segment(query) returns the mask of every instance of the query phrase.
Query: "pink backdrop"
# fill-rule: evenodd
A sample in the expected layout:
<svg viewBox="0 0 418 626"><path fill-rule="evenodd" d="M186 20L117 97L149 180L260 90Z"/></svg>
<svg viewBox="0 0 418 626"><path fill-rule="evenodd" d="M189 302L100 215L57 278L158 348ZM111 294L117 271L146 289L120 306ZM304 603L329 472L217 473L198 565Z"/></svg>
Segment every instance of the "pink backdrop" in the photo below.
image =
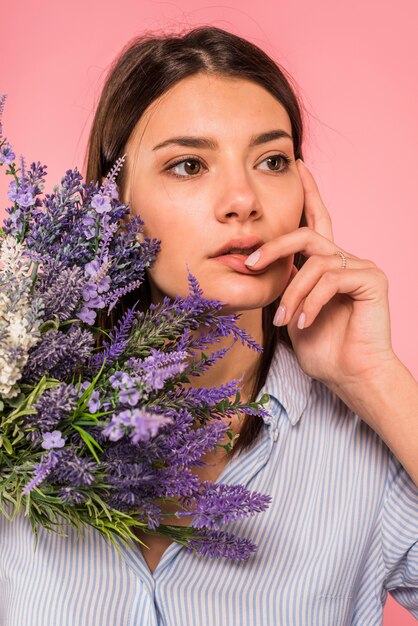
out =
<svg viewBox="0 0 418 626"><path fill-rule="evenodd" d="M161 2L149 0L121 0L114 2L73 0L65 5L52 0L26 0L19 10L9 2L2 9L0 92L8 93L4 121L4 132L18 154L23 153L29 162L38 160L49 165L46 191L50 192L67 168L77 166L82 170L85 145L104 75L112 59L129 39L145 30L169 30L196 25L211 24L230 30L253 41L286 67L296 80L308 112L308 132L304 158L317 179L323 198L332 214L335 240L341 247L357 256L373 260L388 275L392 325L392 341L396 353L416 377L418 372L416 314L418 305L415 243L418 230L418 215L415 185L417 164L415 154L418 137L417 94L418 38L416 34L417 0L399 0L395 2L318 0L311 2L272 0L252 3L247 0L219 5L196 0ZM418 622L389 597L385 610L385 626L408 626ZM0 212L7 202L6 185L11 178L0 175Z"/></svg>

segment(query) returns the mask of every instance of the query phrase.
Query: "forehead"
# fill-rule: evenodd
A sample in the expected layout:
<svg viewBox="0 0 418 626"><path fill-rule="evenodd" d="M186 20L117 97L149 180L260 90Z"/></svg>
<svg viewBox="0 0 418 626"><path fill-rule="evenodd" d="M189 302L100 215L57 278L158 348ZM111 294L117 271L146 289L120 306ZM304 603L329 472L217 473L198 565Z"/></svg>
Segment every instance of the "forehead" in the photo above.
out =
<svg viewBox="0 0 418 626"><path fill-rule="evenodd" d="M290 119L283 105L268 91L258 84L246 79L225 77L217 75L199 74L181 80L168 90L148 107L138 122L132 134L132 139L140 137L144 147L175 134L213 134L219 136L219 132L227 139L233 137L248 135L271 128L281 128L291 134L292 130Z"/></svg>

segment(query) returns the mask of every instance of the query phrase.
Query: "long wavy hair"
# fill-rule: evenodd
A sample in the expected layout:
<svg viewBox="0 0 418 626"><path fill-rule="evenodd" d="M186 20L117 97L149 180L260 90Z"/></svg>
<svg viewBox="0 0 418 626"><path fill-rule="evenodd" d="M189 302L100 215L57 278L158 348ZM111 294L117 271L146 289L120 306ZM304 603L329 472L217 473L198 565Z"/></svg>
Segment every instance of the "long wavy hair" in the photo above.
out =
<svg viewBox="0 0 418 626"><path fill-rule="evenodd" d="M86 181L94 180L100 182L107 175L117 159L125 153L125 147L139 119L151 103L184 78L200 73L250 80L264 88L278 100L285 109L291 121L295 159L302 158L303 123L301 102L288 73L257 46L234 34L214 26L203 26L181 33L162 35L148 32L128 42L113 62L107 74L90 132L84 165ZM271 323L280 302L280 297L262 309L263 350L254 379L250 400L255 401L266 379L277 344L281 341L293 349L286 327L276 327ZM139 300L141 310L147 308L151 302L151 292L147 277L139 288L124 296L108 317L103 313L98 318L102 327L111 327L129 307ZM262 417L247 414L243 418L239 437L230 456L253 445L263 425ZM122 168L117 179L120 198L124 197L126 185L126 168ZM294 258L295 265L299 270L307 259L299 253ZM300 226L306 226L305 216L303 212Z"/></svg>

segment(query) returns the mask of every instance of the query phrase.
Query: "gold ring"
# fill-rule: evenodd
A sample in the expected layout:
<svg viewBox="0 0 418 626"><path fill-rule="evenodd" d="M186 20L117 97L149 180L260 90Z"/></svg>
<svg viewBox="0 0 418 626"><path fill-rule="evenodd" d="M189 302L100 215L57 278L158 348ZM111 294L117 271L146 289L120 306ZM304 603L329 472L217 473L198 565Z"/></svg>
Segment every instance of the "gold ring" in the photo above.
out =
<svg viewBox="0 0 418 626"><path fill-rule="evenodd" d="M342 260L342 262L341 269L345 269L347 265L347 258L344 253L345 252L339 251L338 251L333 254L338 255L340 255Z"/></svg>

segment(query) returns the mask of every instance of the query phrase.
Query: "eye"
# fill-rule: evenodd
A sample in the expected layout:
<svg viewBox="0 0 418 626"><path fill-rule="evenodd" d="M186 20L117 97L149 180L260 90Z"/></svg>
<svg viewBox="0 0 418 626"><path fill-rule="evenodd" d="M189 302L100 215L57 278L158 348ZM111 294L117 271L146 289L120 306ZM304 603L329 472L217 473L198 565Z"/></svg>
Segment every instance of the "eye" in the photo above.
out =
<svg viewBox="0 0 418 626"><path fill-rule="evenodd" d="M203 164L201 160L194 157L184 158L173 163L166 168L166 171L170 173L170 174L179 178L188 178L200 173L201 167L203 167ZM173 170L181 166L186 174L177 173Z"/></svg>
<svg viewBox="0 0 418 626"><path fill-rule="evenodd" d="M279 154L272 155L263 160L260 164L267 162L272 167L268 167L267 170L276 173L282 173L288 170L290 163L291 165L292 159L285 154L277 153Z"/></svg>

